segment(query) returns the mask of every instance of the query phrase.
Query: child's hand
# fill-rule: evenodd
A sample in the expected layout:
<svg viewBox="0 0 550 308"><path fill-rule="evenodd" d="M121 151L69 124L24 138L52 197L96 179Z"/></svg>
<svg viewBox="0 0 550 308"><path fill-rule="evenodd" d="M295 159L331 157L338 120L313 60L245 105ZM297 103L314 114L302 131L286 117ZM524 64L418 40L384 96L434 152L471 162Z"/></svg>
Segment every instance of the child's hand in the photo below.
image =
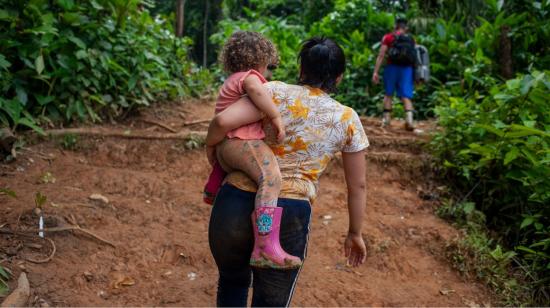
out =
<svg viewBox="0 0 550 308"><path fill-rule="evenodd" d="M272 124L275 129L277 133L277 141L278 143L282 143L284 140L286 134L284 124L283 124L281 116L276 117L271 119Z"/></svg>
<svg viewBox="0 0 550 308"><path fill-rule="evenodd" d="M346 261L350 266L355 267L361 264L363 264L366 258L367 251L366 246L362 237L360 234L356 234L348 233L347 237L344 244L345 255L348 260Z"/></svg>
<svg viewBox="0 0 550 308"><path fill-rule="evenodd" d="M206 146L206 153L208 161L211 166L214 166L214 163L217 161L216 156L216 150L215 146Z"/></svg>

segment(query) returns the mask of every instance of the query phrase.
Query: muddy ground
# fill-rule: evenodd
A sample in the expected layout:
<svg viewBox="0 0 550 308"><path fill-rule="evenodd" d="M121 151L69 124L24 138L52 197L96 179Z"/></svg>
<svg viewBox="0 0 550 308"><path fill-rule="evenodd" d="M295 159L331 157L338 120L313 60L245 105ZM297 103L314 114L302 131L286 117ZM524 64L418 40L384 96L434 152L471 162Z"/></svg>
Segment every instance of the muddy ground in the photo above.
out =
<svg viewBox="0 0 550 308"><path fill-rule="evenodd" d="M74 140L58 137L26 144L13 163L0 164L0 187L8 187L17 193L17 199L0 194L0 228L23 231L39 227L35 209L35 194L39 192L48 198L42 209L48 227L79 226L100 237L103 241L78 230L49 233L45 236L54 241L57 251L50 261L42 263L28 261L43 261L53 252L49 241L0 233L0 264L11 270L16 278L22 270L28 273L32 293L30 305L93 306L215 306L217 271L206 241L210 207L202 202L201 191L209 170L202 148L193 149L195 141L129 139L113 137L81 137ZM375 119L365 119L364 125L372 145L366 155L367 162L368 200L364 232L369 251L366 263L355 269L345 267L342 246L347 227L346 190L341 162L336 159L321 180L319 198L313 206L313 217L308 255L292 302L293 306L462 306L491 305L492 295L482 284L467 280L454 271L445 258L446 244L460 233L433 213L438 203L438 185L430 182L428 156L423 154L422 145L426 137L404 131L397 120L389 129L381 129ZM145 110L122 122L95 126L106 130L164 134L169 131L146 120L160 121L176 131L205 131L205 124L182 126L182 122L210 118L214 106L206 101L169 104ZM90 200L91 194L99 194L109 200ZM429 132L433 124L421 123L420 128ZM12 279L9 286L14 289L16 279Z"/></svg>

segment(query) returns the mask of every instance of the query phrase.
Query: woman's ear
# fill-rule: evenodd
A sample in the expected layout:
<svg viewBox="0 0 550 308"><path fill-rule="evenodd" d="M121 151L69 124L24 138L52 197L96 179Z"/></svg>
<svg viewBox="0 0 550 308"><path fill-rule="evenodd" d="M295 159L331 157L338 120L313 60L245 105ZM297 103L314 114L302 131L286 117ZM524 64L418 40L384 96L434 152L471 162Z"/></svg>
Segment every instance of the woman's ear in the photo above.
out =
<svg viewBox="0 0 550 308"><path fill-rule="evenodd" d="M336 79L336 85L337 85L342 81L343 77L343 73L339 75Z"/></svg>

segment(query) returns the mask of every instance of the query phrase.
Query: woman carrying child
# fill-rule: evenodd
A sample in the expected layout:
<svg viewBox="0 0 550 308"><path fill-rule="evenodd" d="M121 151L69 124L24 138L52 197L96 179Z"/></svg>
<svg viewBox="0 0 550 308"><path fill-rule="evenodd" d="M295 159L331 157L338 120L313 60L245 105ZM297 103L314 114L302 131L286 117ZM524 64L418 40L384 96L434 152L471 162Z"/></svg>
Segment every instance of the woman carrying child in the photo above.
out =
<svg viewBox="0 0 550 308"><path fill-rule="evenodd" d="M306 251L311 211L310 205L316 197L319 177L336 153L341 152L348 192L349 229L344 245L344 251L350 265L357 266L363 263L366 257L366 249L361 232L366 199L364 150L369 144L358 116L351 108L342 105L327 94L335 91L345 71L345 58L342 49L331 39L313 38L304 42L299 55L300 67L299 85L271 82L262 85L260 77L254 74L276 108L276 113L258 103L255 90L245 88L247 97L240 98L218 114L210 125L207 141L209 161L218 163L229 172L222 187L217 193L212 211L209 229L209 243L219 271L217 305L222 306L245 306L252 276L253 287L252 306L288 306L290 302ZM233 130L263 120L266 136L264 140L250 139L246 142L235 142L227 133ZM271 238L274 255L282 258L271 258L265 249L267 236ZM261 44L255 43L249 49L254 50L252 58L262 52ZM237 56L242 48L230 51L227 44L223 54L234 52ZM258 73L270 62L261 63ZM258 264L253 261L257 255L262 260ZM282 118L282 124L277 121L277 113ZM263 151L268 145L271 153ZM265 211L258 211L263 207L270 208ZM213 156L215 144L217 157ZM256 197L263 190L263 197ZM277 169L268 167L278 165Z"/></svg>

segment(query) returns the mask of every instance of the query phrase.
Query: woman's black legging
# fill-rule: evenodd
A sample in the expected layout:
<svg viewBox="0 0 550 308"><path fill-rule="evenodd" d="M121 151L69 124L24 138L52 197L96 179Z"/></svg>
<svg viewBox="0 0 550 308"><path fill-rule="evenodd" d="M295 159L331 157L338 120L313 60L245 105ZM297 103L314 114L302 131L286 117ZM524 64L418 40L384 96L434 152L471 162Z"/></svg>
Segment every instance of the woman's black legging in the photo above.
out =
<svg viewBox="0 0 550 308"><path fill-rule="evenodd" d="M211 251L218 267L219 275L217 298L217 306L224 306L243 307L247 305L248 291L252 277L253 294L251 306L288 306L292 297L300 269L290 270L262 269L250 268L249 262L254 242L254 238L251 217L254 207L255 193L240 190L229 184L225 184L218 193L212 211L209 227L209 242ZM307 245L311 210L309 202L302 200L280 198L277 205L283 208L283 214L281 223L280 242L283 249L291 255L300 256L304 261Z"/></svg>

